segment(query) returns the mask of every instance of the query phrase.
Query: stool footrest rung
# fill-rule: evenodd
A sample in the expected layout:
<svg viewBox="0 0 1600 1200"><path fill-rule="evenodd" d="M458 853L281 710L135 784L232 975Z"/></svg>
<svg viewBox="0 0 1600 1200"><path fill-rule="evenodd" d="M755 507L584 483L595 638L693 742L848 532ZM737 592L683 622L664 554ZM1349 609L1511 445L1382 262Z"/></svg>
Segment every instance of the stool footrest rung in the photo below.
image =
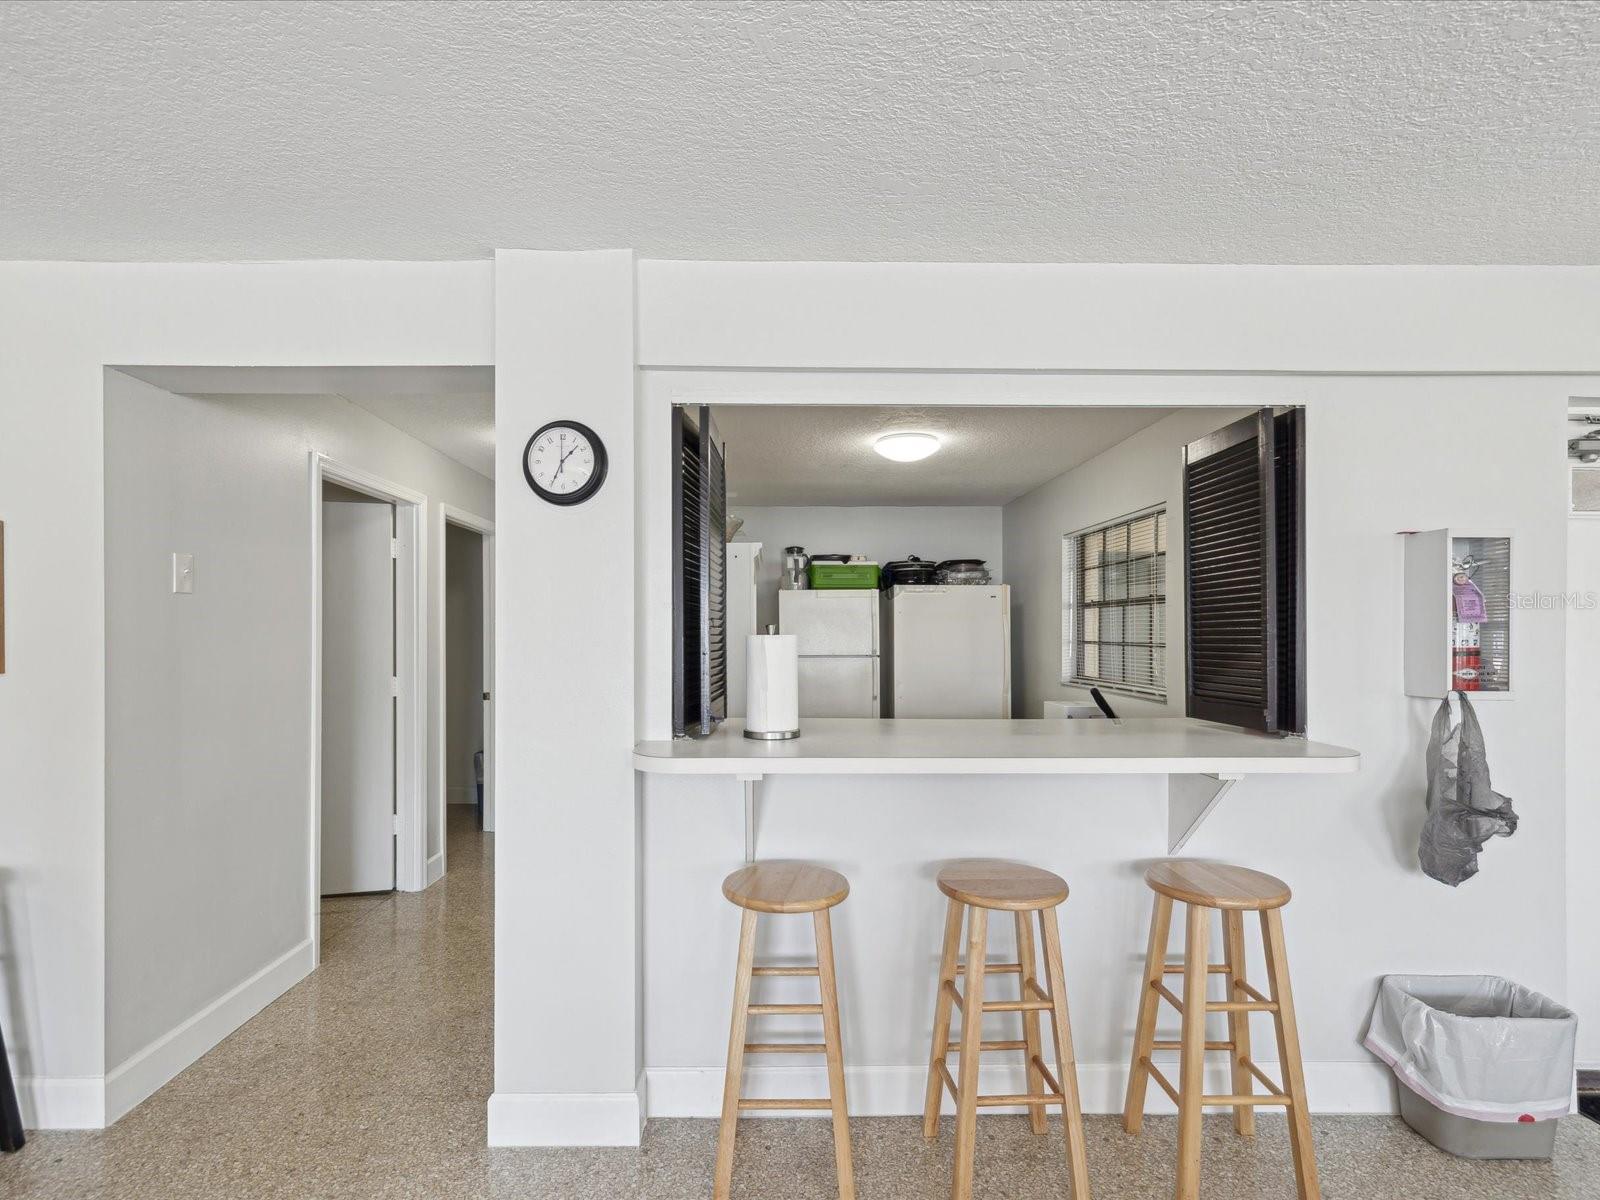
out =
<svg viewBox="0 0 1600 1200"><path fill-rule="evenodd" d="M818 977L819 969L815 966L766 966L752 968L752 974L757 977Z"/></svg>
<svg viewBox="0 0 1600 1200"><path fill-rule="evenodd" d="M985 963L984 974L1021 974L1021 963ZM958 963L955 968L957 975L964 975L967 970L967 963Z"/></svg>
<svg viewBox="0 0 1600 1200"><path fill-rule="evenodd" d="M747 1006L747 1012L751 1015L820 1015L823 1011L821 1003L799 1003L795 1004L752 1004Z"/></svg>
<svg viewBox="0 0 1600 1200"><path fill-rule="evenodd" d="M1165 974L1178 975L1184 974L1186 969L1182 963L1173 964L1169 963L1164 965L1162 969ZM1207 972L1211 974L1228 974L1228 968L1226 964L1207 964Z"/></svg>
<svg viewBox="0 0 1600 1200"><path fill-rule="evenodd" d="M983 1013L1002 1012L1048 1011L1053 1008L1053 1000L1031 980L1025 980L1023 987L1024 997L1017 1000L985 1000L981 1007ZM942 986L948 993L956 1008L965 1011L964 996L954 985L953 981L945 981ZM1035 998L1029 999L1026 995L1031 990Z"/></svg>
<svg viewBox="0 0 1600 1200"><path fill-rule="evenodd" d="M1284 1090L1261 1071L1259 1067L1249 1057L1241 1057L1240 1062L1273 1096L1284 1096Z"/></svg>
<svg viewBox="0 0 1600 1200"><path fill-rule="evenodd" d="M1182 1041L1174 1040L1157 1040L1152 1043L1152 1050L1178 1051L1182 1049ZM1206 1041L1205 1046L1205 1051L1230 1051L1236 1049L1236 1043L1232 1041Z"/></svg>
<svg viewBox="0 0 1600 1200"><path fill-rule="evenodd" d="M770 1054L779 1053L802 1054L824 1054L827 1048L825 1043L745 1043L744 1053L756 1054L765 1053Z"/></svg>
<svg viewBox="0 0 1600 1200"><path fill-rule="evenodd" d="M1048 1093L1032 1094L978 1095L975 1099L976 1107L993 1107L1010 1106L1037 1107L1063 1104L1064 1097L1057 1084L1056 1090ZM959 1097L959 1084L942 1059L937 1065L945 1087L954 1099ZM1054 1080L1036 1056L1035 1061L1053 1085Z"/></svg>
<svg viewBox="0 0 1600 1200"><path fill-rule="evenodd" d="M1243 1064L1272 1092L1267 1095L1201 1095L1201 1107L1266 1107L1279 1106L1292 1109L1294 1103L1248 1059L1242 1059ZM1139 1061L1151 1078L1155 1080L1174 1102L1181 1106L1182 1102L1179 1091L1156 1065L1146 1056Z"/></svg>
<svg viewBox="0 0 1600 1200"><path fill-rule="evenodd" d="M1268 1012L1277 1013L1279 1005L1269 1001L1208 1001L1204 1007L1207 1012Z"/></svg>
<svg viewBox="0 0 1600 1200"><path fill-rule="evenodd" d="M1176 1104L1180 1103L1179 1094L1175 1086L1171 1083L1160 1069L1147 1057L1140 1058L1140 1064Z"/></svg>
<svg viewBox="0 0 1600 1200"><path fill-rule="evenodd" d="M1065 1092L1060 1083L1039 1055L1032 1055L1031 1060L1051 1092L1057 1095L1061 1095Z"/></svg>
<svg viewBox="0 0 1600 1200"><path fill-rule="evenodd" d="M832 1108L832 1100L825 1098L741 1098L738 1102L739 1111L784 1110L826 1110Z"/></svg>
<svg viewBox="0 0 1600 1200"><path fill-rule="evenodd" d="M1020 1040L997 1040L980 1042L980 1051L992 1052L1024 1050L1028 1048L1026 1041ZM946 1053L959 1053L961 1049L960 1041L947 1042Z"/></svg>

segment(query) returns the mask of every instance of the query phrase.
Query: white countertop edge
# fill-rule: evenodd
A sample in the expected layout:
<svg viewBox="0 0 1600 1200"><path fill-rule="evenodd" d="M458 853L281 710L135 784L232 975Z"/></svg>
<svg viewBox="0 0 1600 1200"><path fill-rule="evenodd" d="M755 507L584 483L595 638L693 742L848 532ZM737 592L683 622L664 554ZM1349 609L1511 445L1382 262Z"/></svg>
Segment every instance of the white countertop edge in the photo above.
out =
<svg viewBox="0 0 1600 1200"><path fill-rule="evenodd" d="M935 758L885 757L797 758L728 757L720 758L669 758L636 751L633 755L634 769L647 774L746 776L777 775L1165 775L1183 774L1248 775L1280 775L1347 774L1359 770L1359 753L1313 758L1164 758L1140 757L1085 758L1016 758L994 757Z"/></svg>

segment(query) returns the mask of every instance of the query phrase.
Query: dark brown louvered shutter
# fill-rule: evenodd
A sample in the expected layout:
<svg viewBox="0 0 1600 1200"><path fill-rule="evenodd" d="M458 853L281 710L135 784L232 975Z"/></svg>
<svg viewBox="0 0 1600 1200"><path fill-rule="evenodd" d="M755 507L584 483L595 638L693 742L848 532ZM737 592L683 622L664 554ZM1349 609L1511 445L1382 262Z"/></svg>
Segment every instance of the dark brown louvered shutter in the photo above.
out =
<svg viewBox="0 0 1600 1200"><path fill-rule="evenodd" d="M1278 715L1275 728L1280 732L1304 734L1306 730L1307 687L1305 670L1306 648L1306 617L1304 507L1305 410L1294 408L1275 417L1275 518L1278 622Z"/></svg>
<svg viewBox="0 0 1600 1200"><path fill-rule="evenodd" d="M698 736L710 733L726 714L726 485L725 452L713 428L708 407L694 412L675 406L672 425L673 495L673 736Z"/></svg>
<svg viewBox="0 0 1600 1200"><path fill-rule="evenodd" d="M1277 658L1279 621L1276 532L1275 432L1271 410L1263 410L1186 446L1184 474L1186 601L1187 715L1265 731L1278 728Z"/></svg>

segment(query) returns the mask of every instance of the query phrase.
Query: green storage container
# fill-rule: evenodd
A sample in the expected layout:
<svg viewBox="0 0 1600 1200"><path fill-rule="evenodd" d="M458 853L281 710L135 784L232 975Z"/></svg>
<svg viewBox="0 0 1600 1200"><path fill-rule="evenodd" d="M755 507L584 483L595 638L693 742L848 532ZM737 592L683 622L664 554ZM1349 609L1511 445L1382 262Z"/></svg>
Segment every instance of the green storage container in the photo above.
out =
<svg viewBox="0 0 1600 1200"><path fill-rule="evenodd" d="M876 589L879 585L880 567L878 563L858 562L845 563L833 562L812 562L808 568L810 588L819 590L830 589Z"/></svg>

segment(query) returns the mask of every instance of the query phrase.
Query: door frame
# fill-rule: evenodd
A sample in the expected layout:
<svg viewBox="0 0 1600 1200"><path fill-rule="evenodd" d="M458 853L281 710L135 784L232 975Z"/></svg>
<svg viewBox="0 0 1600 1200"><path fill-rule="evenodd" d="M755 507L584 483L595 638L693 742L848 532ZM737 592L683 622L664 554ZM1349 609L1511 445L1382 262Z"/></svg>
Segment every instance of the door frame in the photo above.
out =
<svg viewBox="0 0 1600 1200"><path fill-rule="evenodd" d="M434 571L440 603L435 623L435 676L440 682L440 700L435 729L439 751L433 782L433 802L440 821L441 845L439 854L426 862L428 884L443 876L446 868L445 821L447 813L447 718L448 698L443 692L446 675L446 550L447 526L452 525L478 534L482 541L482 640L484 692L491 698L484 702L484 832L493 832L495 808L495 745L493 683L494 635L494 522L443 501L437 505L433 543L438 549Z"/></svg>
<svg viewBox="0 0 1600 1200"><path fill-rule="evenodd" d="M314 962L320 962L321 845L323 532L322 509L323 483L330 482L392 504L395 512L396 592L395 596L396 688L396 890L416 891L425 886L426 819L426 626L422 615L427 611L424 526L425 494L312 450L309 455L311 667L309 809L310 833L310 930Z"/></svg>

